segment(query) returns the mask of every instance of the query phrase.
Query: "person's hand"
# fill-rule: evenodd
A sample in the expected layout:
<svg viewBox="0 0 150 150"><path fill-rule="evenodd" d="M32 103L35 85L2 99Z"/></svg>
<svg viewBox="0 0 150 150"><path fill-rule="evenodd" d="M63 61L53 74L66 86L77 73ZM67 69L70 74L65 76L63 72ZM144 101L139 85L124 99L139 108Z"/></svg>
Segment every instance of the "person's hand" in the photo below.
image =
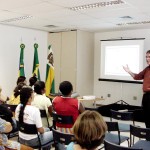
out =
<svg viewBox="0 0 150 150"><path fill-rule="evenodd" d="M123 69L127 72L128 72L129 74L130 70L128 66L128 65L124 66L123 65Z"/></svg>
<svg viewBox="0 0 150 150"><path fill-rule="evenodd" d="M5 131L3 132L8 133L12 131L12 126L10 122L6 122L5 125Z"/></svg>
<svg viewBox="0 0 150 150"><path fill-rule="evenodd" d="M0 145L4 145L1 143L3 142L1 138L0 139Z"/></svg>

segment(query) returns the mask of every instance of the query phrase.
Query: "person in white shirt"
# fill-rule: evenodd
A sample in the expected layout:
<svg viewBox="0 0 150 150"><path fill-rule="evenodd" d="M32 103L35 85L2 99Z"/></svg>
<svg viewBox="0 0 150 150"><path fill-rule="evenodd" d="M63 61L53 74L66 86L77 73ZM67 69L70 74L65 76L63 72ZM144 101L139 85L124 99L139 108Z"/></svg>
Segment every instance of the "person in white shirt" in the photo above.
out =
<svg viewBox="0 0 150 150"><path fill-rule="evenodd" d="M21 102L17 107L15 113L15 117L16 119L20 124L24 122L24 123L31 124L35 124L39 133L40 133L41 143L46 143L50 141L53 141L53 137L52 132L47 129L44 129L42 125L42 122L39 109L36 107L31 105L31 103L33 100L34 95L33 90L30 86L25 86L21 89L20 94L20 102ZM26 134L19 131L19 139L20 143L33 147L33 146L37 146L39 144L37 134ZM48 130L47 131L47 132L44 131Z"/></svg>
<svg viewBox="0 0 150 150"><path fill-rule="evenodd" d="M34 99L31 104L31 105L35 106L41 110L46 110L47 117L48 117L50 126L52 125L52 121L51 117L52 113L52 104L50 100L50 99L45 96L45 90L46 92L45 87L45 83L42 81L36 81L36 83L34 85L34 93L35 91ZM44 118L42 118L42 122L44 127L48 127L48 123L47 122L46 117Z"/></svg>

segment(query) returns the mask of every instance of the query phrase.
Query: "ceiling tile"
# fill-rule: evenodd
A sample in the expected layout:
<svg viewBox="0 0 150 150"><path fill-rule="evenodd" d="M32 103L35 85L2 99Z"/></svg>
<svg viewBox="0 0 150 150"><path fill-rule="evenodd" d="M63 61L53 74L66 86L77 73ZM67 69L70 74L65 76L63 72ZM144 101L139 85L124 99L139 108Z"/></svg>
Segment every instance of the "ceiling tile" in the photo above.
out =
<svg viewBox="0 0 150 150"><path fill-rule="evenodd" d="M103 7L87 9L85 10L73 11L68 8L71 7L89 4L100 2L117 1L119 0L12 0L0 0L0 22L8 19L12 19L12 21L6 24L17 26L37 29L47 31L58 31L62 30L63 31L73 29L77 29L94 32L98 31L123 30L127 29L146 28L150 28L150 24L133 25L123 26L118 26L115 24L122 23L131 22L150 21L150 0L121 0L125 3L118 5L114 5L107 7ZM15 21L13 19L24 16L26 15L31 15L33 18L23 20ZM44 27L48 25L55 25L57 28L52 28ZM122 20L122 17L127 16L133 18L131 19L127 18Z"/></svg>

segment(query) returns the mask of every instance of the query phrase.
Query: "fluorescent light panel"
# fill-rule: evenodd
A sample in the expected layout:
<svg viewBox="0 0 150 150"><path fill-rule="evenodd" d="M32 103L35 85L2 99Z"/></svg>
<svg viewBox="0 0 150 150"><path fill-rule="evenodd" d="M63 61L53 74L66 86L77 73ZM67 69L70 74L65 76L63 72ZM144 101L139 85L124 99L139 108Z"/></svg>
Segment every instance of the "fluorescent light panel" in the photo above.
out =
<svg viewBox="0 0 150 150"><path fill-rule="evenodd" d="M96 3L90 4L73 7L68 8L71 10L78 11L86 9L88 9L100 7L105 7L115 5L121 4L125 3L121 0L112 0L110 1L109 1L105 2L107 1Z"/></svg>
<svg viewBox="0 0 150 150"><path fill-rule="evenodd" d="M123 23L115 24L119 26L134 25L141 24L146 24L150 23L150 21L142 21L140 22L133 22Z"/></svg>
<svg viewBox="0 0 150 150"><path fill-rule="evenodd" d="M13 18L1 21L0 22L3 23L8 23L16 21L18 21L28 19L33 17L29 15L25 15L27 16L22 16L17 18Z"/></svg>

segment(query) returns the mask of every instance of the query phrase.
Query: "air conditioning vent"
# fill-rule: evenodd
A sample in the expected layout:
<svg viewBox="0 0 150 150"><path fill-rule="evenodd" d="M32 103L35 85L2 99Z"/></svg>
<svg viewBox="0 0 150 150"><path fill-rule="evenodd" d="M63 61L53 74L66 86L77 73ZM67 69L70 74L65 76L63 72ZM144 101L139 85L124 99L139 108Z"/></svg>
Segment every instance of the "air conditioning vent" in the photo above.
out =
<svg viewBox="0 0 150 150"><path fill-rule="evenodd" d="M51 25L47 25L43 27L51 28L55 28L59 26Z"/></svg>

